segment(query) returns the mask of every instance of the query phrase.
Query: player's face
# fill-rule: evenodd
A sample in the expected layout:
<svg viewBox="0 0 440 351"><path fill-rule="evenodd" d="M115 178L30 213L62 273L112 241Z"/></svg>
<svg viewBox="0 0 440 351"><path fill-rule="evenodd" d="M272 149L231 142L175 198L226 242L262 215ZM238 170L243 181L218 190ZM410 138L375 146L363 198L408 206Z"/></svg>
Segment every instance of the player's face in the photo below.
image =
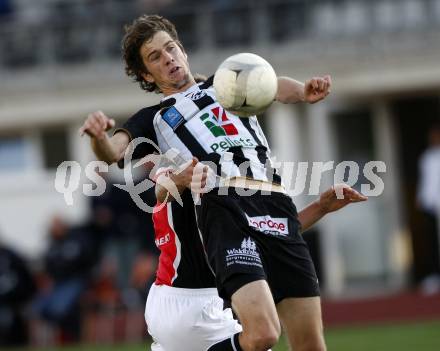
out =
<svg viewBox="0 0 440 351"><path fill-rule="evenodd" d="M140 53L148 73L142 75L147 81L156 83L164 95L168 95L185 90L195 83L195 82L190 72L186 54L180 46L171 38L169 34L163 31L158 31L150 41L144 43L140 49Z"/></svg>

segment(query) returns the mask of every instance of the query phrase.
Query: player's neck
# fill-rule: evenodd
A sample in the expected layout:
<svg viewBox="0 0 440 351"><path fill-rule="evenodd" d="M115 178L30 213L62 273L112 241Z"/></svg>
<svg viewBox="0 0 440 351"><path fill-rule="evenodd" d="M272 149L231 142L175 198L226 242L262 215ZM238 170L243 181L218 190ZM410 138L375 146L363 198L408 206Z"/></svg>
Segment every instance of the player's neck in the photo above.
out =
<svg viewBox="0 0 440 351"><path fill-rule="evenodd" d="M186 91L193 86L197 84L193 77L191 76L184 82L182 82L182 85L178 85L170 87L167 89L163 89L163 96L166 97L174 94L181 93Z"/></svg>

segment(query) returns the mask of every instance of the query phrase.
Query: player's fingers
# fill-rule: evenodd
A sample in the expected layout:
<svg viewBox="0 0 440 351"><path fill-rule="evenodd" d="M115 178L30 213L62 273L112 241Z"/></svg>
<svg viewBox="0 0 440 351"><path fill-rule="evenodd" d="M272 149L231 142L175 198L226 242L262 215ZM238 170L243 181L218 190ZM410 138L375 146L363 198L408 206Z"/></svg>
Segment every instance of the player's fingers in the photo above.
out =
<svg viewBox="0 0 440 351"><path fill-rule="evenodd" d="M326 75L322 78L326 81L331 85L332 81L332 79L330 75Z"/></svg>
<svg viewBox="0 0 440 351"><path fill-rule="evenodd" d="M101 129L106 130L107 128L108 122L108 118L104 115L101 113L97 113L96 116L95 120L99 125Z"/></svg>
<svg viewBox="0 0 440 351"><path fill-rule="evenodd" d="M91 123L96 123L99 119L100 118L98 114L96 113L98 112L94 112L89 114L88 115L88 116L86 120L86 122L90 124Z"/></svg>
<svg viewBox="0 0 440 351"><path fill-rule="evenodd" d="M367 201L368 199L369 198L361 194L358 193L352 196L352 200L356 202Z"/></svg>
<svg viewBox="0 0 440 351"><path fill-rule="evenodd" d="M195 157L193 157L191 161L192 165L195 167L199 162L199 160Z"/></svg>
<svg viewBox="0 0 440 351"><path fill-rule="evenodd" d="M327 75L323 78L326 80L328 88L327 88L329 92L330 92L332 85L332 80L330 75Z"/></svg>
<svg viewBox="0 0 440 351"><path fill-rule="evenodd" d="M88 115L83 125L80 129L80 133L82 137L85 134L92 136L96 133L96 112L95 112L88 114Z"/></svg>
<svg viewBox="0 0 440 351"><path fill-rule="evenodd" d="M89 123L89 127L88 129L94 134L92 135L97 135L103 130L101 122L98 119L94 118Z"/></svg>
<svg viewBox="0 0 440 351"><path fill-rule="evenodd" d="M319 85L316 79L314 78L312 79L311 79L310 83L313 89L315 90L319 89Z"/></svg>
<svg viewBox="0 0 440 351"><path fill-rule="evenodd" d="M350 200L352 201L350 202L355 202L353 203L359 202L363 202L369 200L366 198L355 198Z"/></svg>
<svg viewBox="0 0 440 351"><path fill-rule="evenodd" d="M323 92L325 88L325 84L323 79L317 79L318 89L321 92Z"/></svg>
<svg viewBox="0 0 440 351"><path fill-rule="evenodd" d="M103 111L99 110L95 112L94 111L94 115L97 119L98 118L103 121L106 121L110 119L105 115Z"/></svg>
<svg viewBox="0 0 440 351"><path fill-rule="evenodd" d="M345 192L350 201L355 202L366 201L368 198L365 196L361 194L352 188L347 188Z"/></svg>
<svg viewBox="0 0 440 351"><path fill-rule="evenodd" d="M107 119L102 113L98 113L97 115L96 113L95 121L103 128L105 128L107 124Z"/></svg>
<svg viewBox="0 0 440 351"><path fill-rule="evenodd" d="M178 174L179 174L186 171L190 172L192 175L194 166L193 168L192 160L189 160L177 168L177 170L173 173Z"/></svg>
<svg viewBox="0 0 440 351"><path fill-rule="evenodd" d="M83 137L86 133L86 131L84 127L80 127L82 128L79 128L78 133L80 137Z"/></svg>
<svg viewBox="0 0 440 351"><path fill-rule="evenodd" d="M88 122L93 124L97 123L101 123L100 121L101 117L100 113L97 111L94 112L89 114L87 118L87 120Z"/></svg>
<svg viewBox="0 0 440 351"><path fill-rule="evenodd" d="M200 163L197 163L193 168L193 180L200 180L203 174L203 166L200 166Z"/></svg>
<svg viewBox="0 0 440 351"><path fill-rule="evenodd" d="M311 80L307 80L305 83L305 90L313 90L315 89L313 83L313 79L309 79Z"/></svg>
<svg viewBox="0 0 440 351"><path fill-rule="evenodd" d="M191 182L191 187L192 191L199 193L204 193L209 191L208 182L208 173L206 170L209 168L206 166L202 167L196 167Z"/></svg>
<svg viewBox="0 0 440 351"><path fill-rule="evenodd" d="M107 124L106 130L108 130L115 127L115 123L116 124L114 119L108 119Z"/></svg>
<svg viewBox="0 0 440 351"><path fill-rule="evenodd" d="M323 91L326 93L328 93L329 88L329 84L328 81L324 80L323 81Z"/></svg>
<svg viewBox="0 0 440 351"><path fill-rule="evenodd" d="M203 174L201 180L200 185L202 190L203 189L206 187L207 181L207 175L205 174Z"/></svg>
<svg viewBox="0 0 440 351"><path fill-rule="evenodd" d="M80 129L80 135L83 136L85 134L89 134L87 135L92 136L92 130L91 132L92 125L89 119L87 119L84 123L82 127Z"/></svg>
<svg viewBox="0 0 440 351"><path fill-rule="evenodd" d="M351 189L350 188L347 184L343 183L338 183L340 184L336 184L332 187L333 189L333 194L337 196L335 197L340 200L345 199L346 199L347 189Z"/></svg>
<svg viewBox="0 0 440 351"><path fill-rule="evenodd" d="M347 185L343 184L345 185L341 185L342 190L343 188L344 195L351 196L355 194L356 192L355 190Z"/></svg>

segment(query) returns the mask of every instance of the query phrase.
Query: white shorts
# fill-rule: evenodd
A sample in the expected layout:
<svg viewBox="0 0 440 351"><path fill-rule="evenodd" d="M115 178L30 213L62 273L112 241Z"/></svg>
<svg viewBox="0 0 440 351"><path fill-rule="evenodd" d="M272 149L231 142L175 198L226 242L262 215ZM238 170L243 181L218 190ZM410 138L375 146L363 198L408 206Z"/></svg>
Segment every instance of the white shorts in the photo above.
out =
<svg viewBox="0 0 440 351"><path fill-rule="evenodd" d="M185 289L153 284L149 292L146 304L145 317L149 333L154 341L151 348L154 351L205 351L214 344L232 336L242 330L241 325L233 318L231 309L223 309L223 300L219 297L215 288L199 289Z"/></svg>

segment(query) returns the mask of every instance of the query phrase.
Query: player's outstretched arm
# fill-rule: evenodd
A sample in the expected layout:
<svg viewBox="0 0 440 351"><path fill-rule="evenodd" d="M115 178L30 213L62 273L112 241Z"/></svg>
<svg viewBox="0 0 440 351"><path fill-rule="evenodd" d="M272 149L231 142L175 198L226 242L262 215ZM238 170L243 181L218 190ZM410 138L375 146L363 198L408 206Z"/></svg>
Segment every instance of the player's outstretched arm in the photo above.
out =
<svg viewBox="0 0 440 351"><path fill-rule="evenodd" d="M334 212L339 210L351 203L367 201L368 198L358 192L345 184L339 184L332 187L320 195L319 199L310 204L298 213L298 218L302 226L302 230L303 232L308 229L328 213Z"/></svg>
<svg viewBox="0 0 440 351"><path fill-rule="evenodd" d="M278 77L278 90L275 100L285 104L290 103L307 102L313 104L325 98L330 92L332 83L329 75L321 77L314 77L304 83L288 77Z"/></svg>
<svg viewBox="0 0 440 351"><path fill-rule="evenodd" d="M107 131L115 126L115 121L106 116L102 111L97 111L88 115L87 119L79 130L81 137L85 134L89 135L91 138L91 146L97 158L109 164L119 161L123 156L129 144L129 136L125 133L117 133L111 137L108 136Z"/></svg>

